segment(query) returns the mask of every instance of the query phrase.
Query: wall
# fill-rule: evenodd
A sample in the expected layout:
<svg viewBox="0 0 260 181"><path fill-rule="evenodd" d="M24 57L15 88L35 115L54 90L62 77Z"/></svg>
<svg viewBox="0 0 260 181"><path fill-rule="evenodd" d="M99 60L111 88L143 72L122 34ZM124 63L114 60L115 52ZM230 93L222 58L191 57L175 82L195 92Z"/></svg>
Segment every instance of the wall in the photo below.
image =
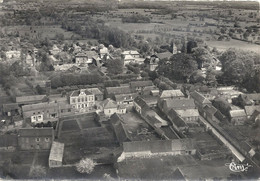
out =
<svg viewBox="0 0 260 181"><path fill-rule="evenodd" d="M36 137L18 137L18 147L22 150L39 150L41 149L46 150L51 149L52 139L52 137L40 137L39 136L40 140L39 142L36 141ZM46 141L45 138L48 138L49 141Z"/></svg>

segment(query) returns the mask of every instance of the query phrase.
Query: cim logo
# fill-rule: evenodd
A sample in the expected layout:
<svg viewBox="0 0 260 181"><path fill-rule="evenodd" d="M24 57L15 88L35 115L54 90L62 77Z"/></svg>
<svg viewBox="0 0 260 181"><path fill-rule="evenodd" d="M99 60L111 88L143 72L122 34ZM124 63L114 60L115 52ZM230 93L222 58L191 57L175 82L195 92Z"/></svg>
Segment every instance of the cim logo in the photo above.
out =
<svg viewBox="0 0 260 181"><path fill-rule="evenodd" d="M253 166L248 164L249 163L245 164L242 164L236 163L233 161L230 163L226 163L225 165L229 167L230 170L234 172L243 172L248 171L248 168Z"/></svg>

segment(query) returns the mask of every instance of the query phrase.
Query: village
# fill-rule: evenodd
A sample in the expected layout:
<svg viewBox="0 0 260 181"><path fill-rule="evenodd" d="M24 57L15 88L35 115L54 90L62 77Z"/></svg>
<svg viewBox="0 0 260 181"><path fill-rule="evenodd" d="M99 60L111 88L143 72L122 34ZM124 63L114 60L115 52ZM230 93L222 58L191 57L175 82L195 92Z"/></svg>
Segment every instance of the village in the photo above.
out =
<svg viewBox="0 0 260 181"><path fill-rule="evenodd" d="M254 179L259 177L260 155L259 146L260 94L256 87L250 87L247 83L236 84L223 77L231 71L227 66L235 66L228 64L229 54L235 54L239 58L243 53L253 60L251 72L256 71L252 80L257 86L257 70L253 67L259 67L259 58L252 52L242 52L232 49L222 52L206 47L197 40L187 38L183 40L183 47L177 46L174 39L161 51L145 48L149 42L145 42L141 47L120 47L94 40L88 41L78 38L73 40L57 33L53 39L44 38L34 43L30 38L38 40L37 36L41 36L38 29L32 26L26 33L18 35L5 33L1 30L1 40L0 75L0 177L4 178L77 179L83 178L92 179L154 179L189 180L212 179ZM239 173L232 172L226 164L232 162L252 165L247 172ZM79 163L86 158L95 163L90 173L82 173L78 167ZM11 3L2 3L1 7L7 11L13 7ZM33 2L28 11L35 11ZM116 32L126 37L121 31ZM76 33L71 30L65 33Z"/></svg>

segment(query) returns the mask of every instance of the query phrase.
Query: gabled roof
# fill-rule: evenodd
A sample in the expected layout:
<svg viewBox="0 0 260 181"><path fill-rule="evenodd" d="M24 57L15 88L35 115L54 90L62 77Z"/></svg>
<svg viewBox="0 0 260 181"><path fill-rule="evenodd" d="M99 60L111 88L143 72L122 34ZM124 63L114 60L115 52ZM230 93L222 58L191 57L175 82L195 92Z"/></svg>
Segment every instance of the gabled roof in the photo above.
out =
<svg viewBox="0 0 260 181"><path fill-rule="evenodd" d="M117 106L116 102L109 98L107 98L103 103L103 107L104 109L117 108Z"/></svg>
<svg viewBox="0 0 260 181"><path fill-rule="evenodd" d="M128 84L130 84L130 87L134 88L137 87L141 87L154 86L153 82L151 81L132 81Z"/></svg>
<svg viewBox="0 0 260 181"><path fill-rule="evenodd" d="M86 52L81 52L76 55L76 57L86 57L91 58L96 57L99 55L94 51L84 51Z"/></svg>
<svg viewBox="0 0 260 181"><path fill-rule="evenodd" d="M123 94L115 95L115 100L118 102L126 100L133 100L136 96L136 94L135 94L129 93L131 94Z"/></svg>
<svg viewBox="0 0 260 181"><path fill-rule="evenodd" d="M124 142L123 144L123 148L124 152L147 152L156 153L171 152L185 150L190 150L195 149L195 144L193 139L187 139L182 139L166 140L146 141L142 141Z"/></svg>
<svg viewBox="0 0 260 181"><path fill-rule="evenodd" d="M119 94L126 94L131 93L130 87L128 86L121 86L119 87L107 87L106 89L108 94L116 94L114 95Z"/></svg>
<svg viewBox="0 0 260 181"><path fill-rule="evenodd" d="M131 55L125 55L124 58L124 60L134 60L135 58Z"/></svg>
<svg viewBox="0 0 260 181"><path fill-rule="evenodd" d="M3 104L3 112L10 112L10 111L19 109L19 107L17 103L11 103L7 104Z"/></svg>
<svg viewBox="0 0 260 181"><path fill-rule="evenodd" d="M71 93L70 97L75 97L79 96L81 92L83 92L87 95L93 95L93 93L92 93L86 89L82 89L80 90L76 90Z"/></svg>
<svg viewBox="0 0 260 181"><path fill-rule="evenodd" d="M180 91L182 90L176 89L178 90L164 90L161 95L160 98L169 98L180 97L184 97L184 94Z"/></svg>
<svg viewBox="0 0 260 181"><path fill-rule="evenodd" d="M134 50L128 50L130 51L126 51L122 52L122 55L139 55L139 52L138 52Z"/></svg>
<svg viewBox="0 0 260 181"><path fill-rule="evenodd" d="M189 117L198 117L199 115L199 113L197 109L187 109L185 110L175 110L178 115L182 118Z"/></svg>
<svg viewBox="0 0 260 181"><path fill-rule="evenodd" d="M172 53L167 51L168 52L158 53L155 55L154 56L159 58L161 60L166 58L169 59L173 54Z"/></svg>
<svg viewBox="0 0 260 181"><path fill-rule="evenodd" d="M245 111L247 115L247 116L251 116L255 111L259 111L260 113L260 105L256 106L245 106Z"/></svg>
<svg viewBox="0 0 260 181"><path fill-rule="evenodd" d="M131 139L125 127L122 119L118 114L114 113L110 118L112 126L114 130L115 134L117 138L120 143L127 141L131 141Z"/></svg>
<svg viewBox="0 0 260 181"><path fill-rule="evenodd" d="M210 104L211 102L201 94L196 91L192 92L191 91L190 95L194 100L202 104Z"/></svg>
<svg viewBox="0 0 260 181"><path fill-rule="evenodd" d="M167 108L168 109L180 109L195 108L195 104L193 99L166 99L162 101L165 103L163 103Z"/></svg>
<svg viewBox="0 0 260 181"><path fill-rule="evenodd" d="M145 99L143 99L139 96L135 98L134 101L134 102L142 108L148 108L146 107L150 108L149 107L145 101L143 100Z"/></svg>
<svg viewBox="0 0 260 181"><path fill-rule="evenodd" d="M62 162L63 158L64 148L64 143L60 143L60 142L53 141L50 152L49 159L50 160L52 160Z"/></svg>
<svg viewBox="0 0 260 181"><path fill-rule="evenodd" d="M99 90L101 89L95 88L88 88L87 91L95 95L100 95L104 93Z"/></svg>
<svg viewBox="0 0 260 181"><path fill-rule="evenodd" d="M52 127L50 128L44 127L46 128L20 128L18 131L18 136L23 137L50 137L54 135L54 131Z"/></svg>
<svg viewBox="0 0 260 181"><path fill-rule="evenodd" d="M33 104L27 105L22 106L22 110L23 112L36 110L55 109L62 109L69 108L70 106L70 105L63 102L55 103L57 102L46 102L44 103Z"/></svg>
<svg viewBox="0 0 260 181"><path fill-rule="evenodd" d="M206 110L204 111L210 114L213 115L217 112L217 110L214 106L210 106L207 105L202 109Z"/></svg>
<svg viewBox="0 0 260 181"><path fill-rule="evenodd" d="M34 95L32 96L26 96L16 97L16 103L21 103L19 104L23 103L32 102L37 101L35 102L41 101L47 96L45 95Z"/></svg>
<svg viewBox="0 0 260 181"><path fill-rule="evenodd" d="M246 114L244 110L242 109L238 110L230 110L230 113L229 111L231 118L242 117L246 117Z"/></svg>
<svg viewBox="0 0 260 181"><path fill-rule="evenodd" d="M188 126L181 117L177 115L175 111L172 109L168 112L168 117L172 123L174 123L176 126L181 127L188 127Z"/></svg>

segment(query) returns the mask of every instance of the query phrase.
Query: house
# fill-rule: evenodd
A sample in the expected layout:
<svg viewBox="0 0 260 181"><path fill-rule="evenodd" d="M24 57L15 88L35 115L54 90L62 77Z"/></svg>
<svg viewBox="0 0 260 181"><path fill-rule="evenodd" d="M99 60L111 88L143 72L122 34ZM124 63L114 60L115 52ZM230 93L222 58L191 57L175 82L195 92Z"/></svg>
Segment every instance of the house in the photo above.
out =
<svg viewBox="0 0 260 181"><path fill-rule="evenodd" d="M150 71L156 71L154 70L158 67L159 59L159 58L147 56L145 60L144 59L144 64L148 67Z"/></svg>
<svg viewBox="0 0 260 181"><path fill-rule="evenodd" d="M152 81L132 81L128 84L130 84L130 89L131 87L132 91L140 92L146 87L150 86L154 86L154 85Z"/></svg>
<svg viewBox="0 0 260 181"><path fill-rule="evenodd" d="M151 56L151 58L155 57L153 58L158 58L160 60L166 59L169 60L172 56L173 54L171 52L167 51L167 52L158 53Z"/></svg>
<svg viewBox="0 0 260 181"><path fill-rule="evenodd" d="M49 162L49 167L52 168L57 167L61 167L62 165L64 150L64 143L60 143L60 142L53 141L52 143L50 152L49 157L48 164Z"/></svg>
<svg viewBox="0 0 260 181"><path fill-rule="evenodd" d="M159 99L158 102L158 107L162 110L160 111L164 112L166 115L170 109L179 110L191 109L195 109L195 107L196 107L193 99Z"/></svg>
<svg viewBox="0 0 260 181"><path fill-rule="evenodd" d="M109 117L115 113L120 114L125 114L126 112L126 108L122 105L117 105L117 103L113 100L109 98L105 100L104 101L102 105L102 109L105 115Z"/></svg>
<svg viewBox="0 0 260 181"><path fill-rule="evenodd" d="M3 106L2 111L3 115L10 116L14 116L19 114L20 109L17 103L10 103L6 104L3 104Z"/></svg>
<svg viewBox="0 0 260 181"><path fill-rule="evenodd" d="M203 109L203 117L207 120L213 121L217 121L218 123L218 120L215 116L215 115L218 110L213 106L206 105Z"/></svg>
<svg viewBox="0 0 260 181"><path fill-rule="evenodd" d="M53 128L49 128L45 127L46 128L22 128L18 130L18 148L21 150L50 150L51 148L52 143L54 139L54 132Z"/></svg>
<svg viewBox="0 0 260 181"><path fill-rule="evenodd" d="M55 55L61 52L61 49L57 47L58 46L54 44L51 50L50 51L51 55Z"/></svg>
<svg viewBox="0 0 260 181"><path fill-rule="evenodd" d="M251 117L255 111L256 111L260 112L260 105L256 106L246 106L244 107L245 109L246 114L248 119L251 118Z"/></svg>
<svg viewBox="0 0 260 181"><path fill-rule="evenodd" d="M149 107L156 107L157 105L158 100L158 96L145 95L141 95L142 98L146 103Z"/></svg>
<svg viewBox="0 0 260 181"><path fill-rule="evenodd" d="M123 57L122 55L123 62L124 60L124 65L128 65L130 63L134 63L135 62L135 58L130 55L124 55Z"/></svg>
<svg viewBox="0 0 260 181"><path fill-rule="evenodd" d="M166 140L146 141L142 141L124 142L123 145L123 151L121 155L118 159L118 163L126 159L137 158L144 158L158 156L163 156L184 155L193 155L197 152L196 151L194 140L190 139L176 139L172 140Z"/></svg>
<svg viewBox="0 0 260 181"><path fill-rule="evenodd" d="M167 117L171 122L174 129L178 131L178 132L183 134L189 130L189 126L186 123L181 117L177 115L173 109L172 109L168 112Z"/></svg>
<svg viewBox="0 0 260 181"><path fill-rule="evenodd" d="M5 51L6 58L9 59L19 59L21 56L21 52L18 50L10 50L6 52Z"/></svg>
<svg viewBox="0 0 260 181"><path fill-rule="evenodd" d="M197 109L192 109L176 110L172 109L171 114L177 114L175 115L179 117L188 125L199 125L199 113Z"/></svg>
<svg viewBox="0 0 260 181"><path fill-rule="evenodd" d="M22 111L23 117L25 120L29 120L30 122L35 124L38 123L44 122L57 120L59 118L70 114L74 112L73 111L70 105L66 103L62 102L57 102L59 103L53 102L45 102L47 103L42 103L27 105L22 106Z"/></svg>
<svg viewBox="0 0 260 181"><path fill-rule="evenodd" d="M239 105L243 106L242 107L246 106L255 105L259 105L260 103L260 94L254 93L256 94L241 94L237 97L237 101Z"/></svg>
<svg viewBox="0 0 260 181"><path fill-rule="evenodd" d="M16 148L18 144L17 141L17 135L13 135L6 134L2 135L0 137L0 151L14 151Z"/></svg>
<svg viewBox="0 0 260 181"><path fill-rule="evenodd" d="M134 50L130 50L122 52L121 56L122 55L130 55L135 58L139 58L140 56L139 52L138 52Z"/></svg>
<svg viewBox="0 0 260 181"><path fill-rule="evenodd" d="M75 58L75 63L78 64L83 64L88 65L86 64L91 64L93 63L93 59L94 59L98 58L98 54L94 51L84 51L86 52L81 52L76 55Z"/></svg>
<svg viewBox="0 0 260 181"><path fill-rule="evenodd" d="M81 90L76 90L71 93L69 98L70 102L70 104L72 107L73 108L80 112L85 112L93 110L95 103L95 95L86 89L79 89Z"/></svg>
<svg viewBox="0 0 260 181"><path fill-rule="evenodd" d="M47 100L46 97L47 99L46 95L35 95L31 96L24 96L16 97L16 103L19 105L23 105L34 104L44 102Z"/></svg>
<svg viewBox="0 0 260 181"><path fill-rule="evenodd" d="M143 99L139 96L135 98L133 104L133 106L137 113L138 112L141 116L145 117L147 113L148 112L150 111L151 113L150 108Z"/></svg>
<svg viewBox="0 0 260 181"><path fill-rule="evenodd" d="M185 97L181 90L177 89L178 90L163 90L160 96L161 99L169 99L167 98L176 99L183 98Z"/></svg>
<svg viewBox="0 0 260 181"><path fill-rule="evenodd" d="M132 92L130 88L130 86L126 85L127 86L112 87L106 87L105 90L105 98L112 98L116 95L125 94L131 94Z"/></svg>
<svg viewBox="0 0 260 181"><path fill-rule="evenodd" d="M104 96L103 92L101 92L99 88L89 88L86 90L90 92L90 93L94 94L95 98L95 101L100 101L104 100Z"/></svg>
<svg viewBox="0 0 260 181"><path fill-rule="evenodd" d="M115 134L118 142L121 144L124 142L131 141L131 138L125 127L125 124L122 118L116 113L115 113L110 117L110 121Z"/></svg>
<svg viewBox="0 0 260 181"><path fill-rule="evenodd" d="M201 94L196 91L192 92L191 91L190 96L193 100L194 99L195 104L199 111L199 112L203 112L203 109L206 105L211 106L211 102Z"/></svg>
<svg viewBox="0 0 260 181"><path fill-rule="evenodd" d="M230 110L229 115L230 113L230 122L235 125L244 125L247 120L247 116L244 110L243 109L239 109L237 110Z"/></svg>
<svg viewBox="0 0 260 181"><path fill-rule="evenodd" d="M109 53L108 50L109 49L102 44L100 44L99 47L99 55L101 59L107 54Z"/></svg>
<svg viewBox="0 0 260 181"><path fill-rule="evenodd" d="M156 86L152 85L153 86L147 86L142 89L140 94L142 95L146 95L159 96L160 91L159 90Z"/></svg>
<svg viewBox="0 0 260 181"><path fill-rule="evenodd" d="M115 100L118 105L125 105L132 106L133 104L133 100L136 96L136 94L131 93L129 94L123 94L115 95L113 99Z"/></svg>

